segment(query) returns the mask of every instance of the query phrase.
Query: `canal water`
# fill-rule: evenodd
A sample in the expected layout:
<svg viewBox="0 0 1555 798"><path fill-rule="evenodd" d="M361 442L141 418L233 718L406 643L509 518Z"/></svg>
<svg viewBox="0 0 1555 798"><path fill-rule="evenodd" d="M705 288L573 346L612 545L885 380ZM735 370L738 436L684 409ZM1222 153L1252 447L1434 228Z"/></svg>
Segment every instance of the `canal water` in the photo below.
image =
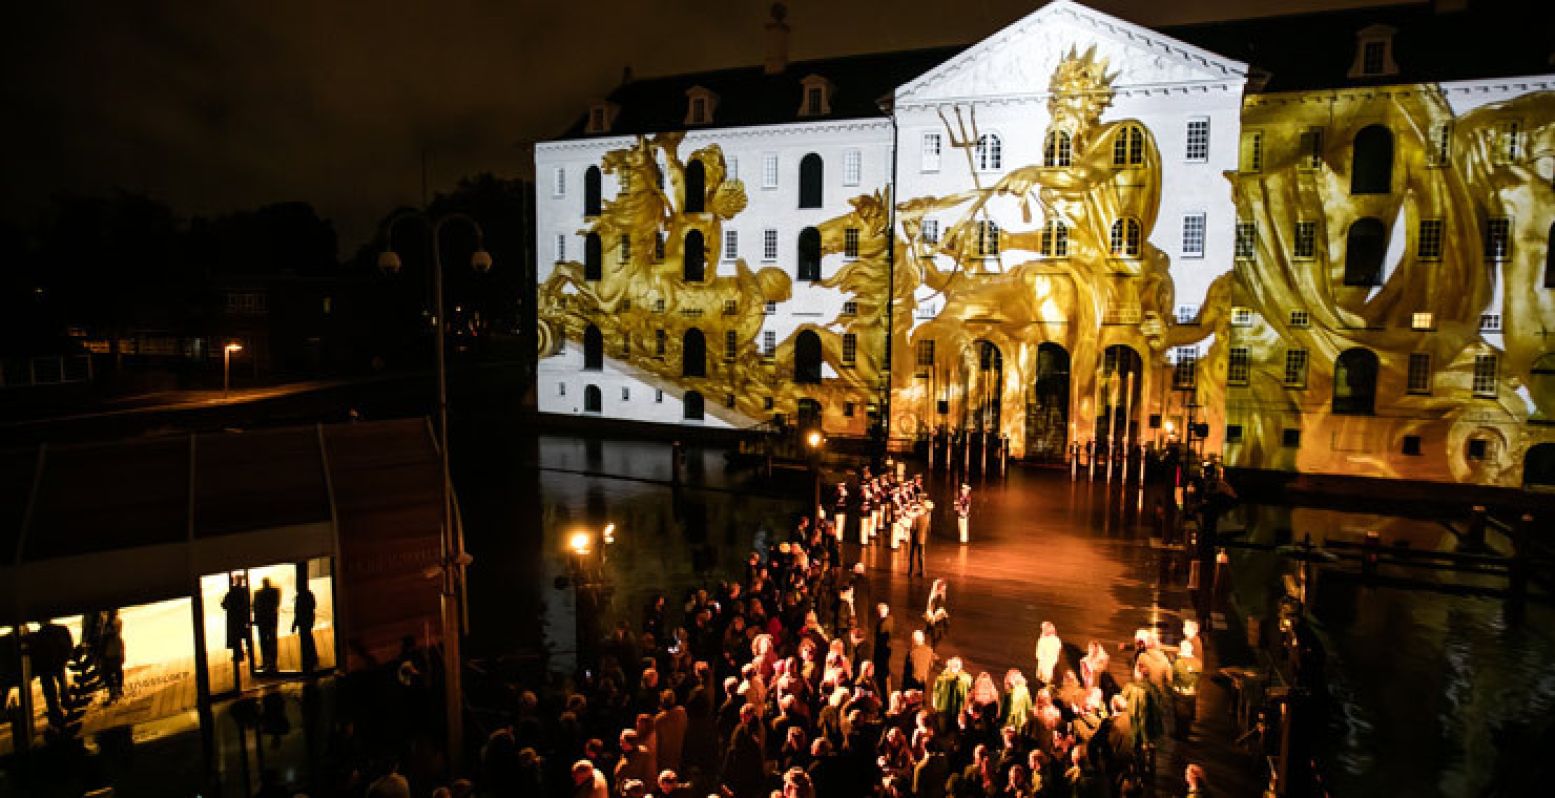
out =
<svg viewBox="0 0 1555 798"><path fill-rule="evenodd" d="M751 550L786 532L811 495L810 477L802 471L766 477L728 468L722 449L689 445L680 484L673 484L670 446L657 442L515 432L456 437L455 464L470 553L471 636L466 651L471 657L516 659L558 672L570 669L577 642L575 565L567 546L573 534L588 533L597 582L608 586L610 619L636 624L649 597L663 591L674 607L686 592L737 572ZM1369 588L1319 575L1312 588L1312 611L1326 647L1334 712L1321 750L1334 795L1475 796L1497 786L1520 785L1543 766L1540 753L1549 751L1555 706L1555 612L1535 602L1519 622L1509 621L1500 601L1419 590ZM977 487L979 515L1000 532L964 551L950 543L952 525L941 506L929 568L962 568L972 590L980 568L1034 547L1048 559L1088 573L1029 581L1030 604L1088 635L1114 633L1123 640L1149 606L1181 610L1183 572L1171 567L1147 538L1136 494L1099 484L1071 483L1066 472L1012 470L1006 480ZM1225 523L1252 543L1360 538L1369 528L1416 548L1451 548L1453 533L1431 520L1310 508L1265 506L1239 508ZM1276 552L1240 549L1231 551L1240 605L1257 613L1276 597L1293 566ZM1063 609L1057 593L1081 591L1084 579L1108 581L1101 602L1074 595ZM872 569L901 565L888 554L870 553ZM607 524L614 524L615 544L606 545L597 538ZM1029 650L1024 636L1013 648Z"/></svg>

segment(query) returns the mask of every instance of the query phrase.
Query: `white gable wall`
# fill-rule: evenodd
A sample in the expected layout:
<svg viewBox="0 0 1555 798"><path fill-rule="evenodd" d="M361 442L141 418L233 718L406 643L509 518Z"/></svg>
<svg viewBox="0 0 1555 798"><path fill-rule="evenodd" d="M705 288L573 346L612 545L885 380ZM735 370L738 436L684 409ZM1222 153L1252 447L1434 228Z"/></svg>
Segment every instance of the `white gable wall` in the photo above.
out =
<svg viewBox="0 0 1555 798"><path fill-rule="evenodd" d="M1225 172L1237 169L1241 105L1247 65L1217 56L1065 0L1056 0L897 90L895 110L903 144L898 173L899 198L950 196L974 188L964 152L951 146L964 121L966 130L1000 135L1003 169L977 176L985 188L1013 169L1041 163L1044 139L1051 122L1047 104L1052 73L1066 56L1095 48L1097 60L1106 59L1116 95L1101 122L1136 119L1152 132L1160 153L1162 192L1157 221L1148 240L1170 257L1177 305L1199 306L1214 278L1232 269L1236 212ZM1206 216L1205 254L1201 259L1182 256L1183 218L1193 212ZM1211 124L1208 160L1194 163L1186 159L1186 132L1189 119L1207 118ZM1012 203L995 201L988 207L1003 230L1034 230L1042 220L1023 221ZM938 172L924 172L921 158L924 133L939 132L943 148ZM1036 253L1009 253L1008 264ZM955 219L941 218L942 231Z"/></svg>

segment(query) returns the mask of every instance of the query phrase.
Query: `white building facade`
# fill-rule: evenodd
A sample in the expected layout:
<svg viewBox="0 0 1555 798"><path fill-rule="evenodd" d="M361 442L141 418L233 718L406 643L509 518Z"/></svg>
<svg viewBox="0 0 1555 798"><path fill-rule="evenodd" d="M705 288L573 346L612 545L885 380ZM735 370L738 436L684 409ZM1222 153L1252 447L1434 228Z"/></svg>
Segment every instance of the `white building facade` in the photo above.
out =
<svg viewBox="0 0 1555 798"><path fill-rule="evenodd" d="M819 426L831 435L881 435L899 449L950 430L1003 439L1012 456L1043 460L1183 441L1246 468L1504 484L1555 479L1555 443L1542 424L1555 410L1555 341L1539 333L1555 322L1555 257L1551 257L1555 118L1546 54L1510 41L1444 76L1440 49L1493 16L1417 5L1151 30L1066 0L1054 0L974 46L787 64L784 22L774 19L765 67L629 82L593 107L566 137L536 147L541 337L540 410L671 424L749 427L775 420ZM1329 45L1291 50L1284 42L1322 39Z"/></svg>

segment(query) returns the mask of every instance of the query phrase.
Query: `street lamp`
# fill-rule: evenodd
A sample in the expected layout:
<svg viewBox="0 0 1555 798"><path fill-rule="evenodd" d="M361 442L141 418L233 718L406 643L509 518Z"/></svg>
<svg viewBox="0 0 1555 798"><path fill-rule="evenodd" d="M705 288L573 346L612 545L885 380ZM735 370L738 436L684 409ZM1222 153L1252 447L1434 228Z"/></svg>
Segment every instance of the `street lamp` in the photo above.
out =
<svg viewBox="0 0 1555 798"><path fill-rule="evenodd" d="M824 443L824 434L818 429L812 429L805 435L804 439L809 457L808 457L812 473L813 491L812 515L819 523L821 508L821 480L819 460L821 449Z"/></svg>
<svg viewBox="0 0 1555 798"><path fill-rule="evenodd" d="M240 343L234 342L229 342L224 346L223 351L224 356L223 397L225 399L230 398L230 368L231 358L234 353L240 351L244 348Z"/></svg>
<svg viewBox="0 0 1555 798"><path fill-rule="evenodd" d="M442 533L439 539L442 575L441 596L446 717L448 729L448 756L456 771L462 758L462 703L460 637L465 620L461 598L465 567L470 560L463 550L462 534L456 534L450 468L447 401L444 303L440 237L444 223L457 220L472 228L476 236L476 247L470 258L471 268L483 274L492 268L492 258L484 247L484 233L478 222L466 214L453 212L435 218L420 210L400 213L387 222L384 232L384 248L377 261L380 270L389 275L397 274L402 266L400 257L392 246L395 227L403 220L416 219L430 231L433 269L433 324L435 332L435 360L437 391L438 438L442 487Z"/></svg>

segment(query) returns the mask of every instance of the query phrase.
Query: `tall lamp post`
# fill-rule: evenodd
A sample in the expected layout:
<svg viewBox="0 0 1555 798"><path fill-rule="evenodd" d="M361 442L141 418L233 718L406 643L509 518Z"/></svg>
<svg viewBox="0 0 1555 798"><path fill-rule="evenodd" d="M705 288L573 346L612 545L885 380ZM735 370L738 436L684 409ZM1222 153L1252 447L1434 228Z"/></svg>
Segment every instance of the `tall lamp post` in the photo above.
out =
<svg viewBox="0 0 1555 798"><path fill-rule="evenodd" d="M223 398L226 399L230 398L230 368L231 358L233 354L242 350L243 348L242 344L235 342L229 342L224 346L223 351L224 356L223 379Z"/></svg>
<svg viewBox="0 0 1555 798"><path fill-rule="evenodd" d="M821 509L821 485L820 460L821 448L824 443L824 434L818 429L813 429L805 435L805 443L812 474L813 492L812 516L819 521Z"/></svg>
<svg viewBox="0 0 1555 798"><path fill-rule="evenodd" d="M469 560L463 549L462 535L457 534L450 471L444 301L440 238L445 222L458 221L470 226L476 236L476 247L471 256L470 265L477 273L485 273L492 268L492 258L484 248L484 233L477 221L463 213L449 213L435 218L423 211L407 211L393 217L384 229L384 250L379 254L378 267L388 275L399 273L402 263L392 246L394 229L402 221L415 218L430 231L433 269L433 325L435 332L435 362L437 393L437 427L442 488L442 526L440 538L441 603L448 756L452 769L458 771L462 758L462 663L460 653L460 640L463 624L462 604L463 572Z"/></svg>

